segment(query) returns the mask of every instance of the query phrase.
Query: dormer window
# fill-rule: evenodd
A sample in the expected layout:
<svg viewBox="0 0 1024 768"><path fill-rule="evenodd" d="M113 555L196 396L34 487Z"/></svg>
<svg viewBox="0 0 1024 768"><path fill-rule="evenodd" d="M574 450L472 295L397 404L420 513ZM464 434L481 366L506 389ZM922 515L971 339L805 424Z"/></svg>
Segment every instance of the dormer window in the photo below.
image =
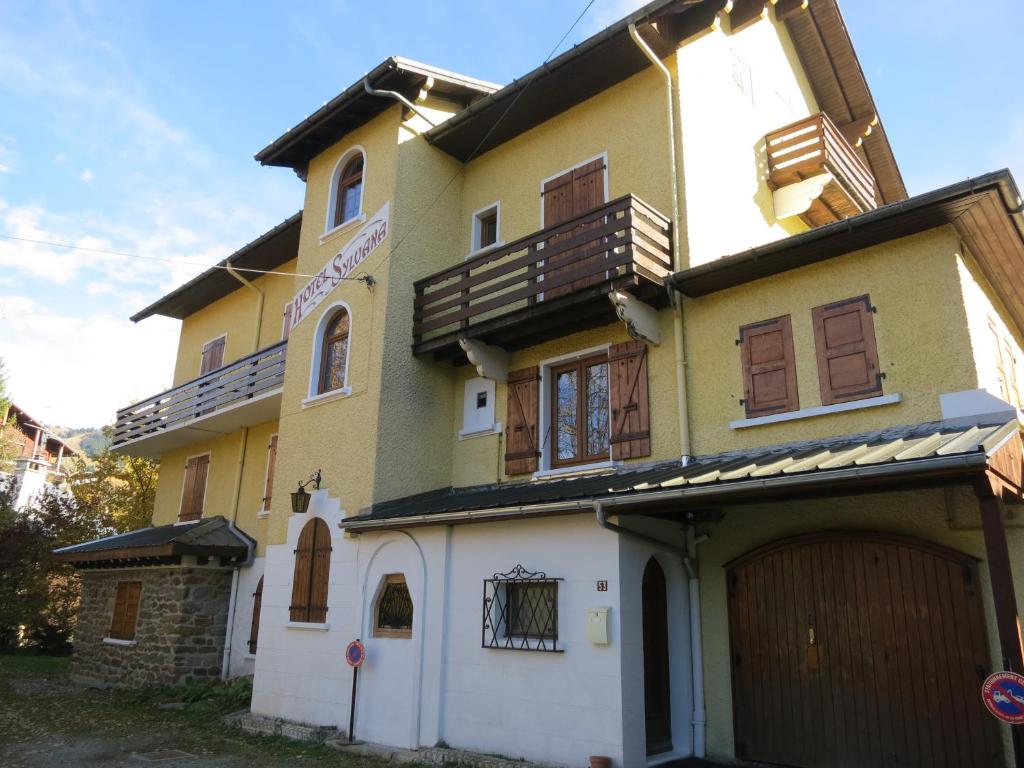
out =
<svg viewBox="0 0 1024 768"><path fill-rule="evenodd" d="M343 164L337 178L334 197L334 209L333 226L337 227L358 217L361 212L363 181L364 159L362 152L358 151Z"/></svg>

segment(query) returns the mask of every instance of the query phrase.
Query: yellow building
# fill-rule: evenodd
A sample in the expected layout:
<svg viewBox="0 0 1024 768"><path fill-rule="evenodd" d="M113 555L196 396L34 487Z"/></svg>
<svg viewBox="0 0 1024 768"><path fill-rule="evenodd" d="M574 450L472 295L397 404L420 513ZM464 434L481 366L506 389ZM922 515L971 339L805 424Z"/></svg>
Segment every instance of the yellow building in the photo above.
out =
<svg viewBox="0 0 1024 768"><path fill-rule="evenodd" d="M86 620L76 640L82 677L130 684L205 675L254 674L251 728L281 728L281 721L349 731L368 741L423 750L423 760L446 760L444 746L570 766L600 754L627 768L689 757L798 766L1014 764L1012 732L984 708L980 687L990 671L1022 669L1020 632L1022 460L1018 384L1024 323L1024 220L1018 188L1006 170L909 198L835 1L656 1L505 87L391 57L256 155L262 164L292 169L307 183L303 211L134 317L162 314L183 320L173 389L118 412L115 448L162 460L153 527L63 552L86 569ZM210 621L183 634L161 622L165 596ZM358 638L367 651L354 699L344 648Z"/></svg>

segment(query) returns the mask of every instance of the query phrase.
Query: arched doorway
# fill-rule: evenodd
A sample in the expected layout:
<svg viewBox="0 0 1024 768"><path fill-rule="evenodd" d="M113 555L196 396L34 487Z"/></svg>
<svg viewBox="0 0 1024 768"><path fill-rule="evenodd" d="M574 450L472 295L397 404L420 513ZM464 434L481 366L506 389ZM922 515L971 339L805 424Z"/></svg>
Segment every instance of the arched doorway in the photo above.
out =
<svg viewBox="0 0 1024 768"><path fill-rule="evenodd" d="M921 541L871 532L828 532L801 536L769 544L728 563L728 595L736 756L747 760L791 766L837 767L904 766L1001 766L1003 757L994 720L984 713L978 689L989 668L985 623L975 559L950 549Z"/></svg>
<svg viewBox="0 0 1024 768"><path fill-rule="evenodd" d="M646 745L648 755L660 754L672 750L670 698L667 597L665 574L657 561L651 557L645 568L642 584L642 603Z"/></svg>

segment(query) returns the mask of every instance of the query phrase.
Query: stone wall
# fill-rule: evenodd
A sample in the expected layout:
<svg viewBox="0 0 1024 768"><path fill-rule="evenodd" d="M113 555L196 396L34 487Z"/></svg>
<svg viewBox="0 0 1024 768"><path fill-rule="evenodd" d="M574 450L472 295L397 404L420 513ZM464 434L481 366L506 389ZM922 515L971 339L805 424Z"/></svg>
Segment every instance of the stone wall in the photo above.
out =
<svg viewBox="0 0 1024 768"><path fill-rule="evenodd" d="M135 687L166 684L173 685L195 679L216 678L221 671L232 575L231 570L207 568L155 568L82 571L83 591L72 661L72 674L77 680L93 685ZM109 634L117 586L120 581L140 581L142 585L135 637L131 644L113 644L105 641Z"/></svg>

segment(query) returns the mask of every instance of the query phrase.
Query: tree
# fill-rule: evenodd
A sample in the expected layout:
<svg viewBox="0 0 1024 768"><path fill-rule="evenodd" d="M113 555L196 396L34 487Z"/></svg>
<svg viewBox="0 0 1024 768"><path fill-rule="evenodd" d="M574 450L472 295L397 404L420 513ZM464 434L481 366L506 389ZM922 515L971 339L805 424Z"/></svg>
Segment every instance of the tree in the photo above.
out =
<svg viewBox="0 0 1024 768"><path fill-rule="evenodd" d="M111 430L108 426L103 432L107 438L103 450L91 457L92 466L87 466L87 462L81 457L75 457L70 460L72 471L71 488L76 501L104 524L117 532L124 532L148 526L151 522L158 478L158 463L149 459L124 455L112 452L109 447Z"/></svg>
<svg viewBox="0 0 1024 768"><path fill-rule="evenodd" d="M0 473L12 470L11 462L20 450L20 442L14 437L17 428L14 415L10 413L11 402L7 390L7 378L6 369L1 357L0 360Z"/></svg>

